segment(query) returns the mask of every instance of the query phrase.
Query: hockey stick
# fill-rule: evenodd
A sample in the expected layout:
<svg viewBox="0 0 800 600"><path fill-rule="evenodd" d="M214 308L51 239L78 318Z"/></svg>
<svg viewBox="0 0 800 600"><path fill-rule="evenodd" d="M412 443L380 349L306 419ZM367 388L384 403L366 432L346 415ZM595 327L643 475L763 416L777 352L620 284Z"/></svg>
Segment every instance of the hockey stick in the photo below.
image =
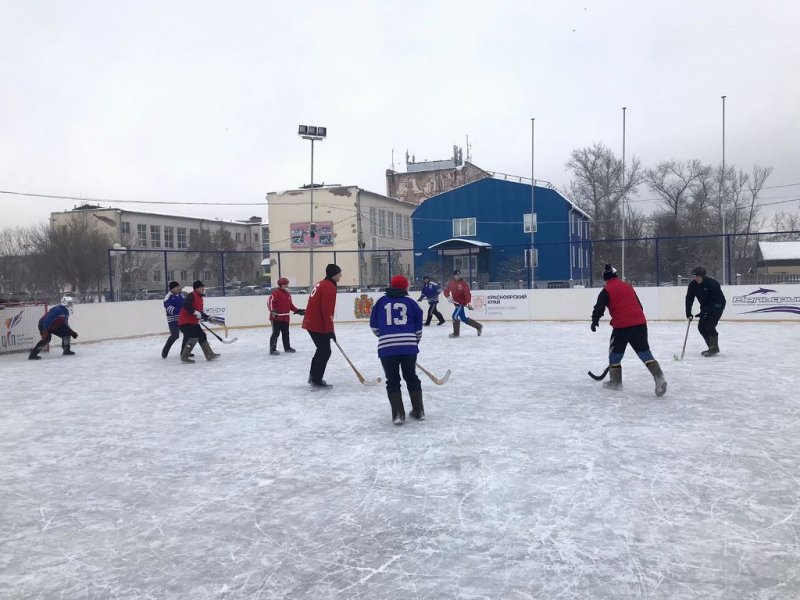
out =
<svg viewBox="0 0 800 600"><path fill-rule="evenodd" d="M588 375L592 378L597 381L603 380L607 374L610 368L610 366L609 366L604 369L600 375L596 375L594 374L590 371L588 371Z"/></svg>
<svg viewBox="0 0 800 600"><path fill-rule="evenodd" d="M334 339L333 341L349 365L355 373L360 382L361 383L366 386L372 386L376 385L382 381L380 377L373 381L366 380L362 374L358 370L346 354L342 348L338 343L338 341Z"/></svg>
<svg viewBox="0 0 800 600"><path fill-rule="evenodd" d="M220 341L224 344L231 344L239 339L235 337L230 339L221 337L213 330L207 326L202 321L200 324ZM227 327L225 327L226 331L226 337L227 335Z"/></svg>
<svg viewBox="0 0 800 600"><path fill-rule="evenodd" d="M448 381L451 374L450 368L447 370L445 374L442 378L438 378L435 376L421 365L417 362L416 366L433 381L436 385L444 385Z"/></svg>
<svg viewBox="0 0 800 600"><path fill-rule="evenodd" d="M678 361L682 361L684 358L688 336L691 324L694 317L690 316L688 320L686 332L682 351L680 357L676 354L673 355L674 360Z"/></svg>

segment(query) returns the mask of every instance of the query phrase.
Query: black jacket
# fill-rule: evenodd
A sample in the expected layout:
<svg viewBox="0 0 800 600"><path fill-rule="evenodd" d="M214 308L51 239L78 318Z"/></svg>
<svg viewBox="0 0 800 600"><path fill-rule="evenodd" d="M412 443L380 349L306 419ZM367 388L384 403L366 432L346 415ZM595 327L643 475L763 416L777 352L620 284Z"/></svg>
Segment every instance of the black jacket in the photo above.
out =
<svg viewBox="0 0 800 600"><path fill-rule="evenodd" d="M701 309L701 314L722 313L726 304L726 300L719 283L715 279L708 277L704 277L702 283L698 284L695 280L691 281L688 286L685 303L687 319L691 313L694 299L697 298Z"/></svg>

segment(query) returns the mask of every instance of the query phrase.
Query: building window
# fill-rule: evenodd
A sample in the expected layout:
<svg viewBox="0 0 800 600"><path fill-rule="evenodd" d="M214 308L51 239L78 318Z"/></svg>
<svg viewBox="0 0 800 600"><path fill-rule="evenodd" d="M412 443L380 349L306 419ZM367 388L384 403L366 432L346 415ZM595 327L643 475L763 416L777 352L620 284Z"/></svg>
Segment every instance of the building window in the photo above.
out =
<svg viewBox="0 0 800 600"><path fill-rule="evenodd" d="M383 209L378 209L378 235L386 237L386 211Z"/></svg>
<svg viewBox="0 0 800 600"><path fill-rule="evenodd" d="M120 231L122 235L129 235L130 233L130 222L121 222L121 224Z"/></svg>
<svg viewBox="0 0 800 600"><path fill-rule="evenodd" d="M259 241L259 235L258 233L254 233L253 236L253 241L256 243L260 242Z"/></svg>
<svg viewBox="0 0 800 600"><path fill-rule="evenodd" d="M151 239L151 247L156 248L161 248L161 227L157 226L151 225L150 229Z"/></svg>
<svg viewBox="0 0 800 600"><path fill-rule="evenodd" d="M370 234L373 235L377 235L377 209L374 207L370 207L369 210Z"/></svg>
<svg viewBox="0 0 800 600"><path fill-rule="evenodd" d="M538 221L537 217L535 213L533 215L533 223L531 213L524 214L524 223L523 221L524 229L524 233L536 233L538 228Z"/></svg>
<svg viewBox="0 0 800 600"><path fill-rule="evenodd" d="M167 280L174 280L175 274L174 276L174 271L170 271L167 271Z"/></svg>
<svg viewBox="0 0 800 600"><path fill-rule="evenodd" d="M147 226L143 224L137 224L137 245L141 247L147 247Z"/></svg>
<svg viewBox="0 0 800 600"><path fill-rule="evenodd" d="M524 249L525 258L525 267L530 269L531 265L531 256L533 259L533 267L538 267L538 249L530 250L532 249Z"/></svg>
<svg viewBox="0 0 800 600"><path fill-rule="evenodd" d="M387 231L388 237L395 237L394 217L394 213L392 211L388 211L387 218Z"/></svg>
<svg viewBox="0 0 800 600"><path fill-rule="evenodd" d="M156 282L160 282L161 280L161 271L159 270L154 270L153 275L153 281Z"/></svg>
<svg viewBox="0 0 800 600"><path fill-rule="evenodd" d="M412 235L411 228L412 224L411 221L410 216L406 215L404 217L405 226L404 229L404 239L411 239Z"/></svg>
<svg viewBox="0 0 800 600"><path fill-rule="evenodd" d="M185 283L188 278L188 271L186 270L181 270L180 273L181 280Z"/></svg>
<svg viewBox="0 0 800 600"><path fill-rule="evenodd" d="M399 213L395 213L395 225L396 237L400 238L404 238L403 231L403 216Z"/></svg>
<svg viewBox="0 0 800 600"><path fill-rule="evenodd" d="M190 229L189 232L189 240L191 244L193 244L197 242L199 235L199 229Z"/></svg>
<svg viewBox="0 0 800 600"><path fill-rule="evenodd" d="M453 237L476 236L476 218L462 218L460 219L453 219Z"/></svg>
<svg viewBox="0 0 800 600"><path fill-rule="evenodd" d="M177 230L177 248L182 249L187 248L187 237L186 232L187 232L186 228L178 227Z"/></svg>
<svg viewBox="0 0 800 600"><path fill-rule="evenodd" d="M235 235L235 239L237 242L241 242L242 241L242 237L240 232L237 232Z"/></svg>
<svg viewBox="0 0 800 600"><path fill-rule="evenodd" d="M170 226L164 226L164 248L174 248L174 227Z"/></svg>
<svg viewBox="0 0 800 600"><path fill-rule="evenodd" d="M211 279L211 272L207 270L205 271L204 272L204 276L203 274L204 279L209 280Z"/></svg>

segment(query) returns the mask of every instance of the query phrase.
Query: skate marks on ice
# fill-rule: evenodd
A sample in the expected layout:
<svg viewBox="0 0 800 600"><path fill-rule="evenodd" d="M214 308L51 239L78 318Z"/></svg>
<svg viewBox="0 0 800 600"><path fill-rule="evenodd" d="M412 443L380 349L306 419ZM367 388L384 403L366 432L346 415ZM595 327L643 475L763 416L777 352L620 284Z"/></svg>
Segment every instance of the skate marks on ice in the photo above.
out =
<svg viewBox="0 0 800 600"><path fill-rule="evenodd" d="M0 357L4 393L0 394L0 539L10 559L0 571L0 596L87 598L459 598L791 598L799 596L800 549L795 534L800 513L800 433L795 404L797 354L753 351L753 338L767 347L800 348L800 333L784 325L724 324L723 355L712 360L687 352L684 363L661 362L670 386L668 395L656 400L649 372L629 350L623 360L625 389L610 393L585 376L585 368L607 359L607 345L581 323L492 324L506 344L465 349L426 331L421 344L423 365L458 365L458 376L442 387L424 383L427 421L393 427L384 389L361 386L343 361L331 361L325 377L335 388L317 395L305 388L312 348L309 338L292 333L299 352L279 362L267 358L263 330L238 331L240 341L223 349L221 359L180 368L178 356L160 359L161 338L80 345L76 358L33 362L18 356ZM381 372L371 331L353 324L336 329L354 363L367 372ZM657 359L671 356L675 324L652 323L650 341Z"/></svg>

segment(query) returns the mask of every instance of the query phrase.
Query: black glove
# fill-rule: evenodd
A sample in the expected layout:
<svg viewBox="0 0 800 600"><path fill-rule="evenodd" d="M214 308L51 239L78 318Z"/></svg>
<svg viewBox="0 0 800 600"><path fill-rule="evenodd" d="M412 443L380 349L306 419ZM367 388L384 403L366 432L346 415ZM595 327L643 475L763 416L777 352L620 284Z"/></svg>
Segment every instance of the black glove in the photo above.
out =
<svg viewBox="0 0 800 600"><path fill-rule="evenodd" d="M336 341L336 337L335 332L330 332L329 336L331 340Z"/></svg>
<svg viewBox="0 0 800 600"><path fill-rule="evenodd" d="M686 318L688 319L692 319L693 317L690 311L687 311L686 314Z"/></svg>
<svg viewBox="0 0 800 600"><path fill-rule="evenodd" d="M77 339L78 337L78 333L72 330L70 334L73 339Z"/></svg>
<svg viewBox="0 0 800 600"><path fill-rule="evenodd" d="M277 318L279 314L277 311L272 311L270 314L273 319Z"/></svg>
<svg viewBox="0 0 800 600"><path fill-rule="evenodd" d="M305 315L306 310L304 309L298 309L296 312L297 315L301 316Z"/></svg>
<svg viewBox="0 0 800 600"><path fill-rule="evenodd" d="M591 331L594 332L595 332L598 326L598 322L592 322L591 325Z"/></svg>
<svg viewBox="0 0 800 600"><path fill-rule="evenodd" d="M210 320L211 317L207 314L203 312L201 312L201 319L202 321L206 321Z"/></svg>

